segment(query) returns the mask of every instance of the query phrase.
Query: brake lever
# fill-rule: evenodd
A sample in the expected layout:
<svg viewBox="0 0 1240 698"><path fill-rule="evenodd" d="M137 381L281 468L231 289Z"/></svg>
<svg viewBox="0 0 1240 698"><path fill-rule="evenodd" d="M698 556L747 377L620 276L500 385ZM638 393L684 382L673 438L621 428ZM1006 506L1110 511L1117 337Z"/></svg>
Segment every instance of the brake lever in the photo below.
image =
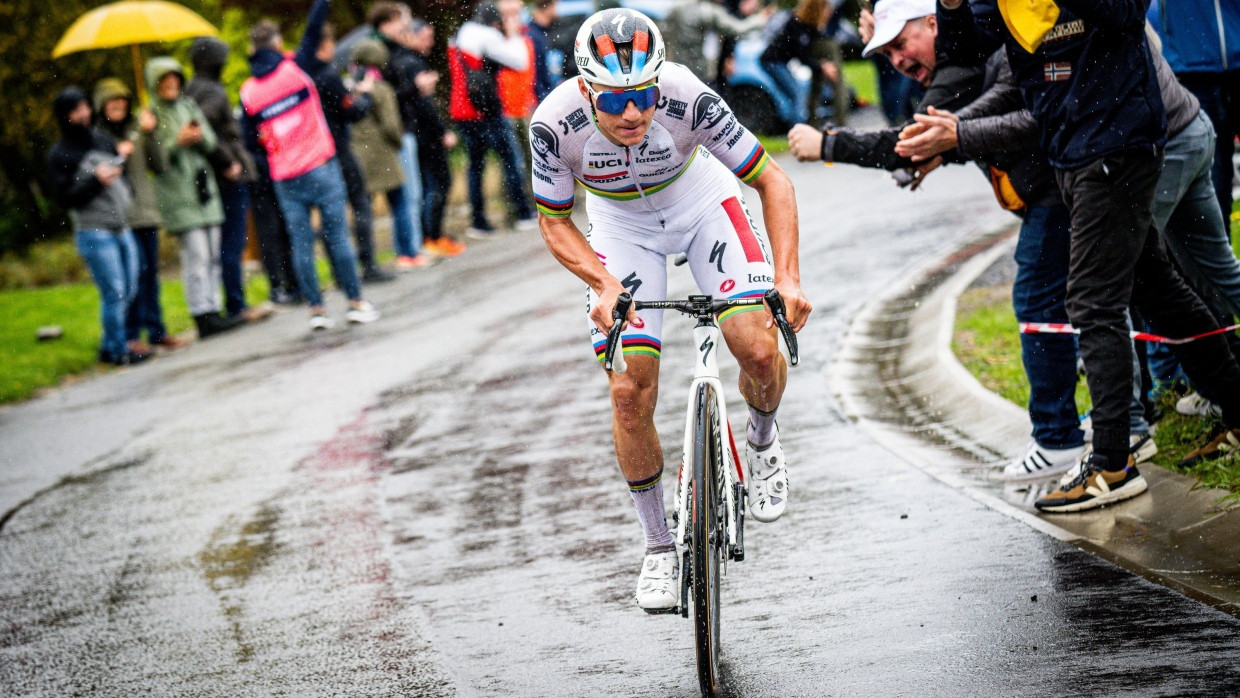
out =
<svg viewBox="0 0 1240 698"><path fill-rule="evenodd" d="M797 338L786 318L786 307L782 298L776 289L772 288L765 292L764 298L773 315L789 353L790 366L798 366L799 360Z"/></svg>
<svg viewBox="0 0 1240 698"><path fill-rule="evenodd" d="M604 366L607 371L618 373L624 373L627 369L620 340L622 327L632 305L632 295L626 292L619 295L613 313L613 324L608 334L604 358Z"/></svg>

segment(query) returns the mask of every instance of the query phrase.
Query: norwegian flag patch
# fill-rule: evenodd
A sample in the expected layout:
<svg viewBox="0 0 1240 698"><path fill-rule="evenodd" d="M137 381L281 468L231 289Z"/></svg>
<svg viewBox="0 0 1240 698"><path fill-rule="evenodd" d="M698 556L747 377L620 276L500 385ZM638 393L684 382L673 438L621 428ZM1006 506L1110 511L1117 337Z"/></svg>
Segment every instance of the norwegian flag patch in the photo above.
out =
<svg viewBox="0 0 1240 698"><path fill-rule="evenodd" d="M1069 80L1072 73L1072 64L1069 62L1050 62L1044 64L1044 81L1049 82L1056 82Z"/></svg>

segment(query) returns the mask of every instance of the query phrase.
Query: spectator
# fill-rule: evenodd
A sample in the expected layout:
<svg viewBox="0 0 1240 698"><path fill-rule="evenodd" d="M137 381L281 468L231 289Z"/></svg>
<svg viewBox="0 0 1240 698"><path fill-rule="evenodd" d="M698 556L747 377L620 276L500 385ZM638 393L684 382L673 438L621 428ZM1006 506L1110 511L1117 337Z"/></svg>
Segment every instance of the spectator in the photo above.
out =
<svg viewBox="0 0 1240 698"><path fill-rule="evenodd" d="M831 10L825 0L799 0L794 13L788 18L762 54L760 59L762 67L772 79L786 100L797 106L798 121L807 121L811 114L805 109L798 83L792 74L788 62L795 58L806 66L816 70L833 83L837 83L839 76L839 66L827 60L818 60L813 50L815 42L821 36L831 15ZM810 104L816 106L817 100L813 94L809 99Z"/></svg>
<svg viewBox="0 0 1240 698"><path fill-rule="evenodd" d="M54 114L63 136L48 153L46 161L53 197L70 212L77 248L85 261L100 293L102 336L98 357L99 361L119 365L137 363L149 358L150 354L130 351L125 332L125 315L137 289L138 260L136 244L127 223L133 195L123 176L123 162L110 140L91 130L92 110L86 94L78 87L67 87L59 93L53 104Z"/></svg>
<svg viewBox="0 0 1240 698"><path fill-rule="evenodd" d="M1130 302L1165 335L1190 336L1215 328L1214 318L1174 270L1153 227L1152 206L1167 136L1167 118L1144 28L1145 4L1137 0L1107 3L1088 0L1060 0L1053 42L1041 42L1053 26L1032 28L991 17L985 25L975 24L970 8L959 0L942 0L944 29L956 36L1001 36L1018 89L1036 122L1039 141L1055 171L1057 182L1071 214L1071 241L1066 306L1073 325L1080 331L1079 344L1093 403L1094 450L1075 477L1035 503L1039 510L1053 512L1082 511L1140 495L1147 484L1129 460L1128 406L1133 378L1126 314ZM1197 368L1198 388L1222 407L1222 423L1203 445L1180 462L1183 467L1221 456L1240 433L1240 369L1221 337L1213 336L1179 346L1179 358L1186 368ZM960 43L981 43L976 37Z"/></svg>
<svg viewBox="0 0 1240 698"><path fill-rule="evenodd" d="M393 233L398 249L411 247L414 231L403 187L404 173L400 164L400 152L402 144L403 126L394 89L382 77L382 70L388 59L387 48L378 40L362 40L355 45L353 60L365 72L360 82L367 87L373 106L363 118L355 124L352 144L364 180L367 186L367 196L379 193L385 194L393 219Z"/></svg>
<svg viewBox="0 0 1240 698"><path fill-rule="evenodd" d="M198 105L183 95L184 73L181 64L171 57L153 57L145 66L145 77L152 96L151 108L158 120L157 132L159 143L168 155L169 167L155 178L155 189L164 229L178 239L185 298L201 339L231 329L246 321L241 317L226 318L220 314L219 290L221 283L220 248L221 224L224 219L223 208L208 156L213 155L218 147L217 136Z"/></svg>
<svg viewBox="0 0 1240 698"><path fill-rule="evenodd" d="M530 117L539 103L535 93L536 79L535 67L537 56L534 43L527 34L519 38L525 44L527 52L527 64L523 71L501 66L496 75L496 83L503 114L510 126L509 131L515 136L514 145L518 152L522 154L526 172L532 166L529 136ZM527 188L527 192L532 196L532 192Z"/></svg>
<svg viewBox="0 0 1240 698"><path fill-rule="evenodd" d="M350 125L365 117L373 106L368 92L372 83L364 81L352 91L345 85L340 73L332 64L336 51L334 26L326 21L323 25L321 39L312 61L308 61L307 72L313 78L321 100L327 124L332 136L354 218L354 238L357 244L357 254L362 270L362 281L370 283L391 281L394 277L378 267L375 257L373 237L373 214L372 203L362 171L350 147ZM404 255L409 248L397 244L398 253Z"/></svg>
<svg viewBox="0 0 1240 698"><path fill-rule="evenodd" d="M1230 216L1232 208L1232 191L1235 174L1233 160L1235 139L1240 135L1240 4L1207 0L1182 0L1174 4L1174 11L1169 11L1164 0L1152 0L1146 17L1154 27L1163 43L1163 53L1176 77L1195 95L1217 134L1212 171L1212 179L1216 197L1225 220Z"/></svg>
<svg viewBox="0 0 1240 698"><path fill-rule="evenodd" d="M251 187L251 212L254 228L258 235L260 254L270 284L269 298L272 303L282 306L298 305L303 302L292 263L291 239L275 193L265 150L256 141L246 142L246 148L255 163L255 179Z"/></svg>
<svg viewBox="0 0 1240 698"><path fill-rule="evenodd" d="M233 112L226 89L220 81L221 73L230 51L228 44L215 37L199 37L191 44L190 57L195 76L185 87L185 94L197 103L217 137L218 147L211 159L224 213L220 239L220 266L225 299L225 311L229 317L242 317L251 322L270 316L270 307L247 307L243 269L243 255L247 245L247 213L250 207L250 183L256 179L254 162L242 142L239 123Z"/></svg>
<svg viewBox="0 0 1240 698"><path fill-rule="evenodd" d="M443 235L443 215L452 182L446 152L457 145L457 135L446 127L433 95L440 76L429 69L426 60L434 46L434 29L430 24L414 19L401 38L406 47L412 51L415 80L420 89L415 103L418 163L422 178L423 201L422 206L423 249L430 254L442 257L453 257L465 252L465 245Z"/></svg>
<svg viewBox="0 0 1240 698"><path fill-rule="evenodd" d="M530 6L530 21L527 27L527 35L533 43L535 55L534 69L535 73L535 96L538 103L542 102L556 85L557 81L551 72L547 60L551 48L547 33L551 30L552 24L558 16L558 0L533 0Z"/></svg>
<svg viewBox="0 0 1240 698"><path fill-rule="evenodd" d="M420 167L418 132L419 106L423 93L433 89L433 79L428 83L427 76L419 76L420 70L412 52L405 45L412 20L408 6L402 3L378 2L371 9L367 17L389 52L388 67L384 77L395 90L400 107L404 131L402 137L401 163L404 174L405 201L414 225L413 248L398 251L398 269L407 270L428 266L429 259L420 253L422 241L422 178Z"/></svg>
<svg viewBox="0 0 1240 698"><path fill-rule="evenodd" d="M97 133L107 138L126 161L126 177L133 193L133 204L128 219L135 241L138 260L138 272L136 294L129 306L126 318L126 335L131 351L148 352L150 344L174 349L184 346L189 342L167 333L159 297L159 227L161 223L151 173L162 173L168 166L167 158L155 135L157 120L149 110L143 109L135 120L132 109L132 94L125 83L115 78L104 78L95 85L93 97L97 118ZM143 330L146 331L148 345L141 340Z"/></svg>
<svg viewBox="0 0 1240 698"><path fill-rule="evenodd" d="M321 27L330 7L329 0L316 0L295 59L288 59L281 53L282 37L276 24L262 21L250 31L252 76L241 87L241 99L244 112L243 134L250 143L261 143L266 150L273 186L291 238L293 263L300 291L310 305L310 327L316 331L334 326L323 303L314 262L314 232L311 226L311 207L318 207L322 221L322 233L336 281L350 302L345 317L349 323L370 323L380 318L377 310L362 297L355 256L349 241L345 211L346 192L333 141L313 81L301 67L318 47Z"/></svg>
<svg viewBox="0 0 1240 698"><path fill-rule="evenodd" d="M523 71L528 65L528 49L520 32L520 0L500 0L480 4L471 19L462 25L447 53L451 82L449 113L465 142L469 156L468 181L472 220L466 235L480 239L493 238L495 231L487 220L482 185L482 178L487 150L494 150L500 158L508 196L516 214L515 229L519 231L536 231L538 223L525 188L525 177L510 124L504 120L495 77L501 66Z"/></svg>
<svg viewBox="0 0 1240 698"><path fill-rule="evenodd" d="M754 13L758 5L757 0L746 0L740 4L740 12L746 16L745 20L735 17L713 0L680 0L660 23L667 46L668 60L683 64L710 87L715 88L727 77L718 74L719 55L707 55L706 47L708 34L723 39L734 39L764 26L775 10L774 6L765 7L762 12Z"/></svg>

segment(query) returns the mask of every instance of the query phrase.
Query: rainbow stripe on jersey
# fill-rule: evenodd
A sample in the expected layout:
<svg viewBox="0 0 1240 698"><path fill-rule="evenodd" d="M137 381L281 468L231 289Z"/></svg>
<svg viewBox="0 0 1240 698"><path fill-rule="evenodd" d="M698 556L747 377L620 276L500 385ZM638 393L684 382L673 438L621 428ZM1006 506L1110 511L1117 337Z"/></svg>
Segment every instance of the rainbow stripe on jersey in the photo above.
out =
<svg viewBox="0 0 1240 698"><path fill-rule="evenodd" d="M747 184L758 178L770 160L769 156L761 144L756 144L754 148L746 158L742 164L732 170L733 174Z"/></svg>

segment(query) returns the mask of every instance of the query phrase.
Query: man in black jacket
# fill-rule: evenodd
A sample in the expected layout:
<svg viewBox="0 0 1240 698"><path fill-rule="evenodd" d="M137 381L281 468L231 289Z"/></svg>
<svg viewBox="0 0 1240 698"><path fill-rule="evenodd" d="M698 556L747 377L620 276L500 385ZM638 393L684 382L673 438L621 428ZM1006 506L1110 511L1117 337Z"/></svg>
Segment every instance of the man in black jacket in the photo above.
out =
<svg viewBox="0 0 1240 698"><path fill-rule="evenodd" d="M75 233L76 246L87 264L100 293L103 331L98 355L99 361L118 365L126 365L146 360L151 354L129 351L125 328L126 313L137 291L138 249L127 223L133 194L124 176L124 162L109 139L91 130L92 111L88 97L79 87L67 87L55 98L53 108L62 136L46 156L46 165L52 188L51 193L58 203L69 210Z"/></svg>
<svg viewBox="0 0 1240 698"><path fill-rule="evenodd" d="M1072 232L1067 310L1080 335L1079 344L1093 403L1094 451L1076 478L1036 502L1038 509L1050 512L1083 511L1144 493L1147 484L1134 465L1128 465L1128 403L1133 378L1127 320L1129 303L1136 305L1161 334L1186 338L1217 328L1208 310L1174 270L1152 224L1152 205L1167 136L1167 118L1144 28L1145 3L1141 0L1058 0L1058 17L1050 26L1030 27L1017 20L997 21L993 15L978 15L979 25L964 0L941 0L945 29L963 45L981 46L987 36L1001 38L1024 101L1037 122L1040 143L1056 173L1057 182L1071 213ZM1201 393L1222 408L1222 424L1197 454L1213 458L1240 438L1240 370L1221 337L1215 336L1180 345L1181 362L1196 369Z"/></svg>
<svg viewBox="0 0 1240 698"><path fill-rule="evenodd" d="M324 23L319 46L313 57L314 64L308 73L313 80L318 91L326 121L334 141L354 219L354 235L357 245L357 256L362 269L362 280L369 283L389 281L395 278L381 269L375 260L373 236L373 207L361 168L351 149L350 126L365 117L373 107L370 93L374 80L362 79L351 91L333 64L336 52L335 32L332 23Z"/></svg>

